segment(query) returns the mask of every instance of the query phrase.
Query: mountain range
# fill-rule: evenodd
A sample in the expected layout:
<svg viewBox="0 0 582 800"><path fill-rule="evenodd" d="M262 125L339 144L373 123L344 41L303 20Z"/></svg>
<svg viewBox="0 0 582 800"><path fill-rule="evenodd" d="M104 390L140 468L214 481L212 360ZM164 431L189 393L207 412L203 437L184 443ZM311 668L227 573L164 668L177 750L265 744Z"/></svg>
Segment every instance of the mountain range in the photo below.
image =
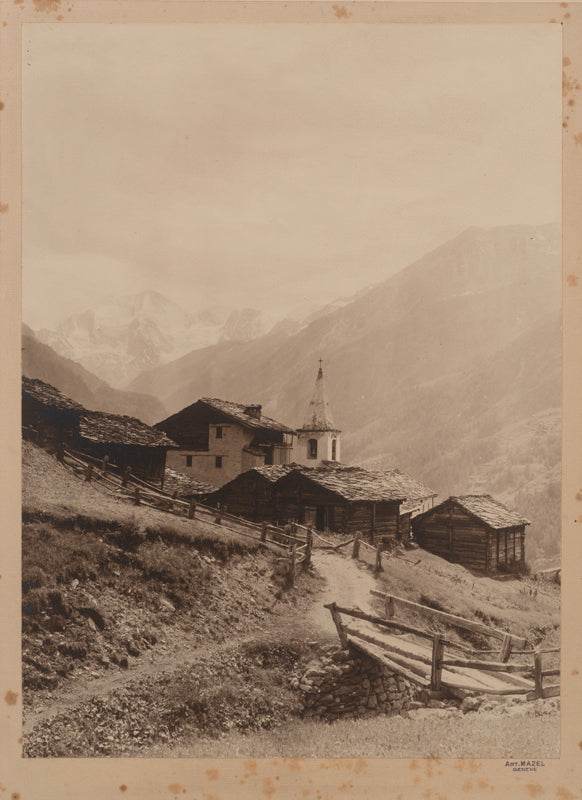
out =
<svg viewBox="0 0 582 800"><path fill-rule="evenodd" d="M37 378L53 385L66 395L91 410L106 411L119 414L137 417L147 423L152 424L165 416L165 408L160 401L146 393L123 391L115 389L77 363L60 355L47 345L37 339L32 329L23 324L21 345L22 359L22 375L31 378Z"/></svg>
<svg viewBox="0 0 582 800"><path fill-rule="evenodd" d="M157 292L148 290L136 294L113 297L83 312L68 317L53 330L40 328L36 337L60 355L75 361L113 386L119 387L144 371L173 360L186 353L222 341L248 341L265 333L276 322L270 316L256 309L247 308L231 310L219 306L192 313Z"/></svg>
<svg viewBox="0 0 582 800"><path fill-rule="evenodd" d="M116 377L137 375L120 391L36 339L29 329L23 341L24 374L45 379L88 407L133 414L148 422L157 421L206 395L246 403L261 403L265 413L293 427L301 426L322 357L334 420L342 430L342 461L371 468L400 467L443 495L490 492L532 520L528 537L529 557L558 557L560 522L561 289L560 228L556 225L471 228L379 284L328 305L300 323L285 319L260 336L261 315L243 313L229 321L218 311L206 319L207 329L223 331L213 343L200 347L201 337L190 351L164 364L184 331L193 331L191 317L161 296L148 292L71 319L59 330L72 349L72 342L110 342L113 349L106 354L99 376L112 369ZM83 364L98 361L97 346L84 353ZM157 366L135 373L145 365L157 361Z"/></svg>
<svg viewBox="0 0 582 800"><path fill-rule="evenodd" d="M342 460L370 467L400 467L444 495L490 490L525 514L536 515L529 537L534 552L556 553L559 547L559 466L560 460L561 304L560 233L558 225L520 226L487 229L471 228L388 279L291 334L277 329L249 342L223 342L190 353L177 360L142 374L129 384L129 390L153 393L171 414L202 396L215 396L246 403L261 402L266 413L292 426L301 425L316 375L318 358L322 357L334 419L342 431Z"/></svg>

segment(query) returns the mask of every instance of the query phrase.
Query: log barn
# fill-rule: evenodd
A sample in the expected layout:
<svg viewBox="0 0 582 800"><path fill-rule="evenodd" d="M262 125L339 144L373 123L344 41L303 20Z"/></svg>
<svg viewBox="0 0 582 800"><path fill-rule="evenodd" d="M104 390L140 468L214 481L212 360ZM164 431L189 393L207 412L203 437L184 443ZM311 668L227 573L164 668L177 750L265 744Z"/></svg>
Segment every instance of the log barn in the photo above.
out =
<svg viewBox="0 0 582 800"><path fill-rule="evenodd" d="M256 522L275 521L275 488L277 481L293 469L295 465L273 465L271 466L256 467L241 474L214 493L208 499L213 505L217 503L226 504L230 512Z"/></svg>
<svg viewBox="0 0 582 800"><path fill-rule="evenodd" d="M55 452L59 444L74 447L78 436L80 415L86 411L83 406L62 394L58 389L38 379L32 379L22 376L22 427L23 437L32 441L50 452Z"/></svg>
<svg viewBox="0 0 582 800"><path fill-rule="evenodd" d="M164 475L168 449L177 447L162 431L147 425L136 418L94 411L85 411L81 416L79 422L79 440L78 449L97 458L108 457L110 462L123 469L129 467L134 475L144 480L161 483Z"/></svg>
<svg viewBox="0 0 582 800"><path fill-rule="evenodd" d="M421 547L449 561L461 564L470 569L480 571L494 571L505 566L525 564L525 527L530 522L516 512L509 509L489 495L469 495L457 497L452 497L414 518L412 524L414 538Z"/></svg>
<svg viewBox="0 0 582 800"><path fill-rule="evenodd" d="M338 467L294 468L276 482L274 496L274 517L279 519L296 520L300 523L313 525L317 530L355 535L358 531L363 538L375 544L386 540L400 538L399 509L406 496L391 472L371 472L359 467Z"/></svg>

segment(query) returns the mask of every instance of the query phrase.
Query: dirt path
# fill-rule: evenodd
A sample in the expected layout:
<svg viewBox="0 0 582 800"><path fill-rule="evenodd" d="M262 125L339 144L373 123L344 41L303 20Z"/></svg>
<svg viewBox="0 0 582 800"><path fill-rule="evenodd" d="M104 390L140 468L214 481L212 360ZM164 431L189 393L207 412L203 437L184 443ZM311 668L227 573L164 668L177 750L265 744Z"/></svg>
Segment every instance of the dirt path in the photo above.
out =
<svg viewBox="0 0 582 800"><path fill-rule="evenodd" d="M239 635L220 643L210 642L201 646L193 646L186 641L183 646L170 652L162 650L153 650L147 655L132 663L126 671L89 678L81 675L53 694L48 703L41 708L30 708L25 710L23 733L28 734L39 724L98 696L102 696L144 677L173 671L186 664L193 663L200 659L233 649L261 638L279 637L290 624L292 629L296 624L286 618L294 612L279 603L273 610L271 619L251 634ZM310 636L320 634L335 638L337 633L329 612L323 605L333 601L349 607L356 606L363 610L371 612L369 591L375 586L375 580L370 571L350 558L328 551L313 551L312 564L326 582L324 589L317 595L306 613L305 620Z"/></svg>
<svg viewBox="0 0 582 800"><path fill-rule="evenodd" d="M347 607L357 606L363 611L372 613L370 589L375 588L376 581L368 567L346 556L331 551L315 550L312 555L312 562L320 574L326 581L326 586L323 592L319 595L308 616L308 621L324 632L336 635L336 630L329 611L323 605L334 601L339 605Z"/></svg>

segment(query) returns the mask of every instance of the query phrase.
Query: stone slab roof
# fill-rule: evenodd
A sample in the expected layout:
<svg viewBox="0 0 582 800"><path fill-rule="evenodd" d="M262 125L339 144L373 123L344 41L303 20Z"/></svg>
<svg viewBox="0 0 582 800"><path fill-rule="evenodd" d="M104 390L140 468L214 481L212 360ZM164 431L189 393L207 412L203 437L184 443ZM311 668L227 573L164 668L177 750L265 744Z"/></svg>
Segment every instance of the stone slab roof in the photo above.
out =
<svg viewBox="0 0 582 800"><path fill-rule="evenodd" d="M85 411L80 419L80 433L83 438L101 443L145 446L152 447L178 447L175 443L162 431L147 425L136 418L95 411Z"/></svg>
<svg viewBox="0 0 582 800"><path fill-rule="evenodd" d="M482 521L490 527L494 529L500 529L517 526L531 524L530 521L520 515L516 512L509 509L500 502L494 499L491 495L486 494L484 495L469 495L450 498L464 509Z"/></svg>

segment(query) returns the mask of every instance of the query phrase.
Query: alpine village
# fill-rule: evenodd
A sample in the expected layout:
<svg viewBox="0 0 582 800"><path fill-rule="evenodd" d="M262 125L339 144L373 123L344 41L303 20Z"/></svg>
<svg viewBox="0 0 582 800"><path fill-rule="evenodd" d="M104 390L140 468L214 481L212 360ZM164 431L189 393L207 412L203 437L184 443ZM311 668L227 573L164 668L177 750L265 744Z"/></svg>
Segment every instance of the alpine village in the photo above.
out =
<svg viewBox="0 0 582 800"><path fill-rule="evenodd" d="M544 317L551 295L547 266L555 250L552 229L524 227L469 231L379 285L293 327L288 323L257 333L253 313L240 313L234 321L245 329L237 341L223 334L191 351L195 321L180 322L184 345L159 356L154 345L168 341L180 310L151 290L75 316L55 331L22 330L22 754L27 757L339 758L551 758L559 753L560 710L559 411L559 297Z"/></svg>
<svg viewBox="0 0 582 800"><path fill-rule="evenodd" d="M145 413L148 424L116 407L113 388L99 410L89 407L102 381L86 399L59 380L49 381L49 346L25 328L23 333L24 373L22 382L23 492L22 584L23 754L27 757L123 756L206 757L551 757L559 752L559 637L560 569L539 557L539 540L528 542L528 531L536 522L482 481L478 493L454 494L440 483L437 491L397 463L367 461L365 466L343 460L352 433L335 411L350 380L329 382L329 371L341 372L342 363L313 350L305 364L311 388L294 400L297 418L281 421L264 413L271 396L258 390L246 400L182 394L181 410L156 420L156 407ZM410 394L410 425L431 424L430 418L418 416ZM272 371L288 369L288 361L271 361ZM450 427L449 452L455 453L455 427ZM50 358L71 364L50 349Z"/></svg>

